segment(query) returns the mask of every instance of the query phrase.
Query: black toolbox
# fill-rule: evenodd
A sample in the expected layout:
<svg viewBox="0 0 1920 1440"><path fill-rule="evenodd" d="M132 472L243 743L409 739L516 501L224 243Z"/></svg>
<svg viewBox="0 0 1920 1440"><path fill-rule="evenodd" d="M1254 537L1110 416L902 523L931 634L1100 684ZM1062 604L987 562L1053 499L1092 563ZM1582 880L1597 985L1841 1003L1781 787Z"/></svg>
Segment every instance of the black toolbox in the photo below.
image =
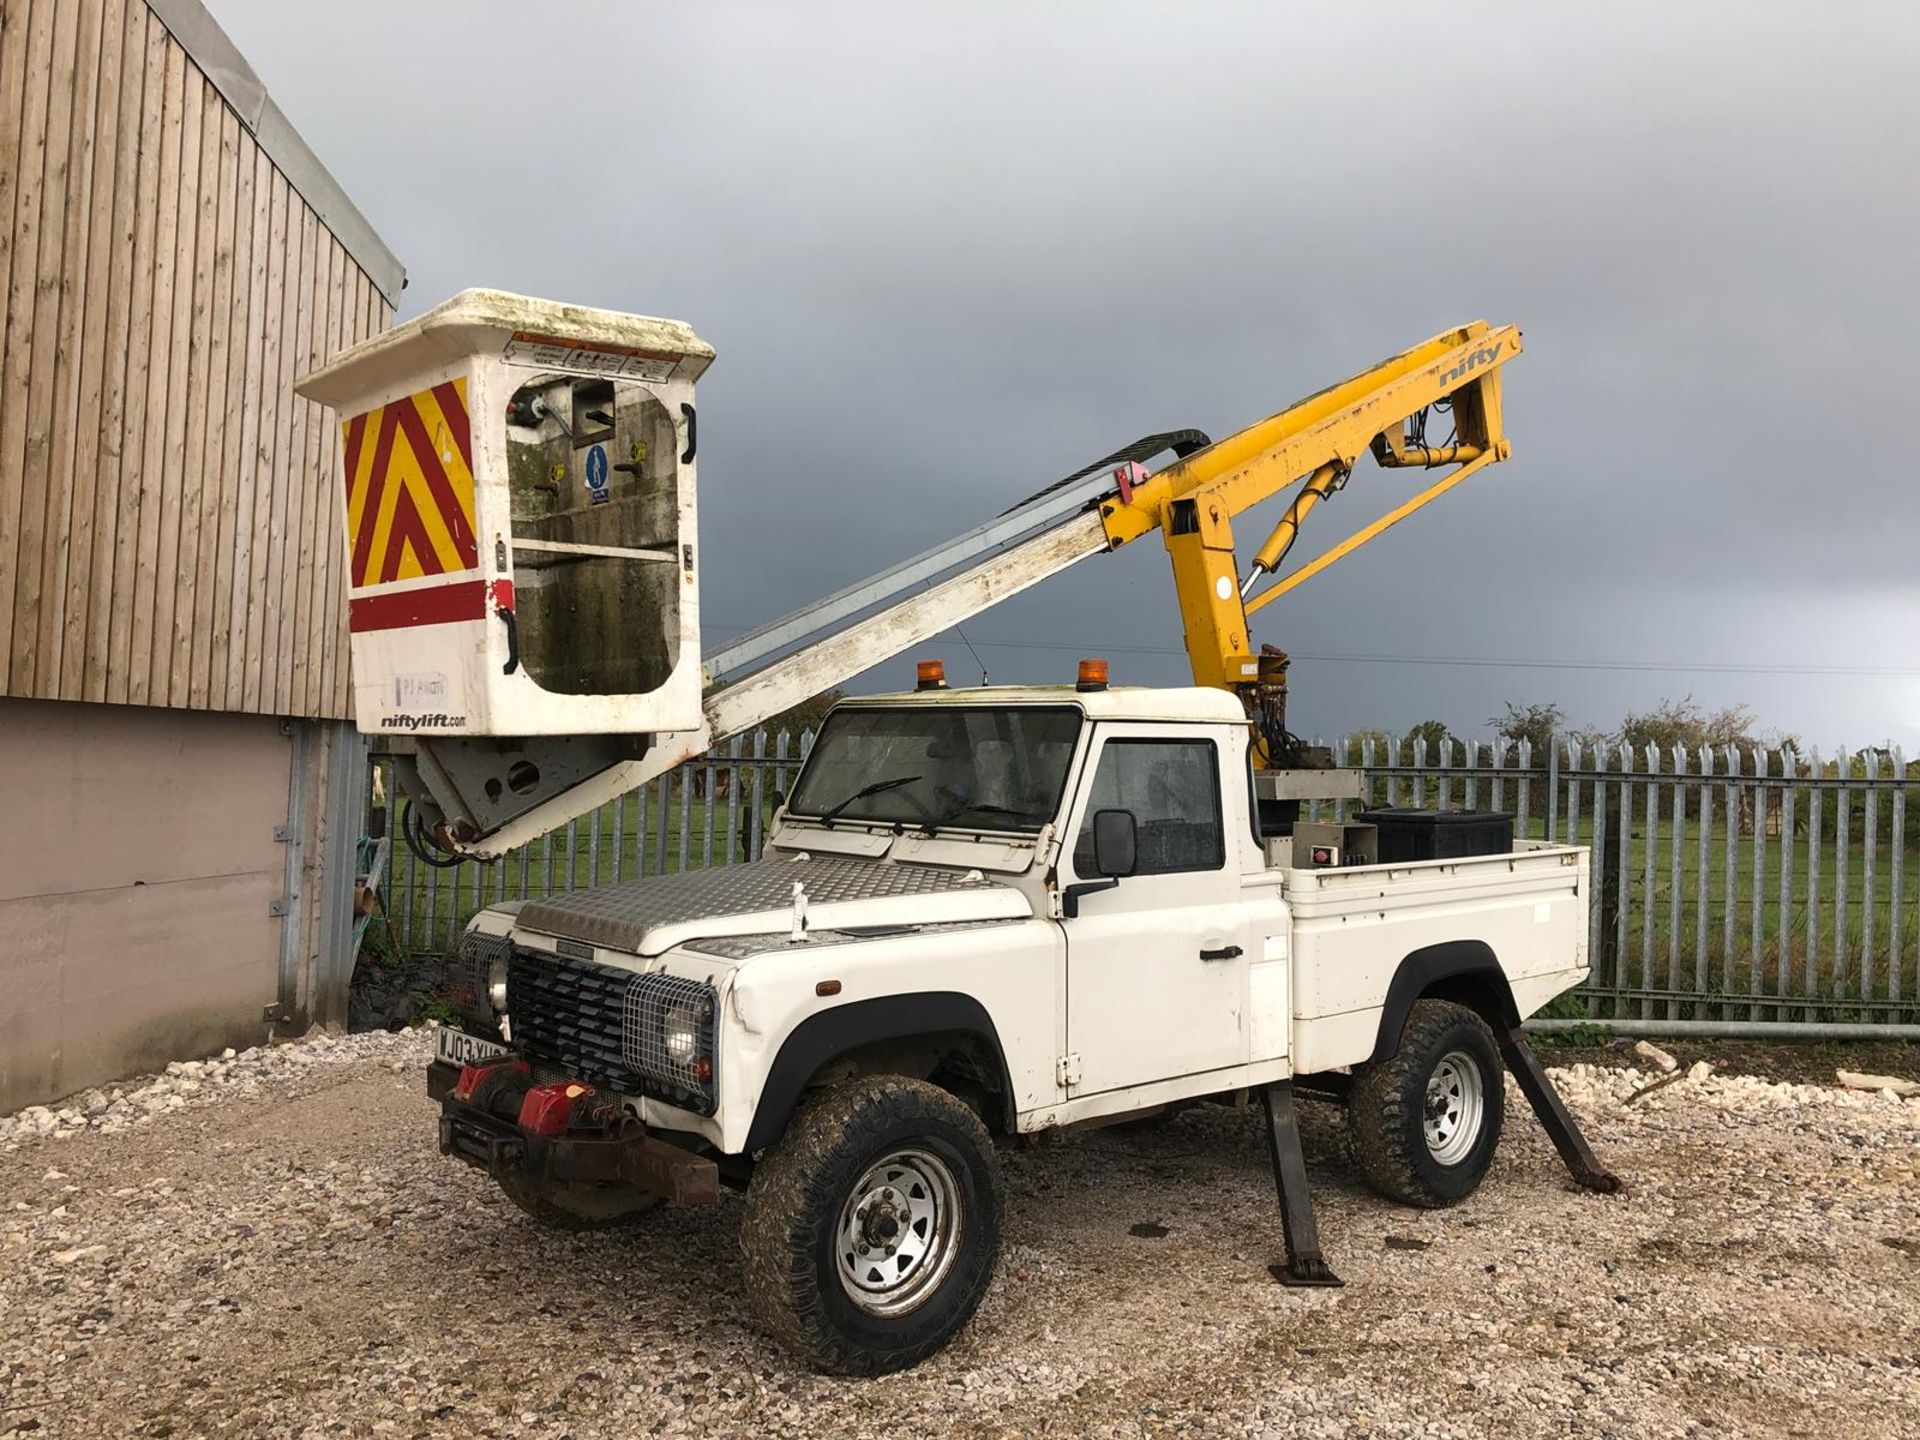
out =
<svg viewBox="0 0 1920 1440"><path fill-rule="evenodd" d="M1505 812L1457 811L1403 807L1385 807L1361 812L1357 820L1377 827L1378 863L1459 858L1508 853L1513 849L1513 815Z"/></svg>

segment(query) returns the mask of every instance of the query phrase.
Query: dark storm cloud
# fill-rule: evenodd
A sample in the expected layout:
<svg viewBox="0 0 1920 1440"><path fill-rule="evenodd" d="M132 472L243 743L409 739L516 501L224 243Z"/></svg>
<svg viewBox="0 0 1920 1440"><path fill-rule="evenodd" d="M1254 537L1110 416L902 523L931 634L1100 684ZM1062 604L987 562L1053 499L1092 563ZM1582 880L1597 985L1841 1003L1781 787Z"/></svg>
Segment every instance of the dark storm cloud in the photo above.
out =
<svg viewBox="0 0 1920 1440"><path fill-rule="evenodd" d="M474 283L689 319L720 351L702 391L706 611L716 625L754 623L964 527L1136 434L1182 424L1224 433L1442 327L1478 315L1523 326L1529 352L1506 372L1514 458L1259 618L1259 635L1305 653L1920 668L1915 506L1906 425L1920 103L1906 73L1920 27L1906 7L1683 6L961 6L303 5L213 0L215 11L303 133L410 268L409 314ZM1506 698L1559 699L1576 719L1608 722L1665 694L1754 702L1768 722L1828 740L1920 739L1920 678L1499 668L1302 661L1295 680L1302 723L1324 729L1440 718L1476 726ZM1183 669L1163 556L1152 540L978 618L971 636L1107 646L1123 673L1163 681ZM1364 466L1305 543L1308 553L1410 493L1406 482ZM981 647L997 679L1058 675L1073 653Z"/></svg>

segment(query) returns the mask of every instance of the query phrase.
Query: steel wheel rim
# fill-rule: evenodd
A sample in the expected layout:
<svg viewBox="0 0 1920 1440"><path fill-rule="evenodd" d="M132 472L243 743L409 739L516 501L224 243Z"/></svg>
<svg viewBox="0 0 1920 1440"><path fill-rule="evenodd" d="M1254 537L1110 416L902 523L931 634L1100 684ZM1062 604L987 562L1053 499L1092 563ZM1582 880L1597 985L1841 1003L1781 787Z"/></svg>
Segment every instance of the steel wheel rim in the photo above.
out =
<svg viewBox="0 0 1920 1440"><path fill-rule="evenodd" d="M834 1235L836 1268L844 1291L858 1308L873 1316L890 1317L907 1313L929 1298L946 1277L959 1250L964 1220L959 1187L948 1163L923 1149L893 1151L869 1167L847 1194Z"/></svg>
<svg viewBox="0 0 1920 1440"><path fill-rule="evenodd" d="M1423 1129L1430 1156L1441 1165L1455 1165L1466 1159L1480 1137L1485 1111L1484 1077L1478 1061L1465 1050L1454 1050L1441 1057L1427 1083Z"/></svg>

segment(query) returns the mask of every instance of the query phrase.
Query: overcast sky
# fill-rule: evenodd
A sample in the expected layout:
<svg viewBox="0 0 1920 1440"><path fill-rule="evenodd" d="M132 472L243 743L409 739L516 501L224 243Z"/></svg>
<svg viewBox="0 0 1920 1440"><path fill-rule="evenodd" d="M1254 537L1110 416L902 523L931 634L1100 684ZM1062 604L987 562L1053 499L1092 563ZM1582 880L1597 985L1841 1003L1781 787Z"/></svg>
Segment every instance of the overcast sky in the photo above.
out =
<svg viewBox="0 0 1920 1440"><path fill-rule="evenodd" d="M1821 744L1920 743L1920 503L1911 435L1920 206L1920 11L1906 5L968 5L492 4L466 0L209 0L287 114L408 268L407 316L475 284L688 320L720 353L701 386L703 597L710 645L966 527L1140 434L1191 425L1221 436L1440 329L1478 316L1523 328L1528 351L1504 371L1513 457L1255 618L1255 637L1294 651L1294 729L1399 728L1431 716L1474 733L1509 700L1558 702L1574 722L1607 725L1666 696L1752 704L1764 723ZM1175 683L1186 673L1165 553L1153 539L1087 563L965 627L996 681L1059 679L1082 652L1108 654L1118 680ZM1408 495L1420 482L1362 464L1347 491L1316 514L1296 553L1309 556ZM979 678L964 646L936 643L957 682ZM907 683L911 655L869 676L868 689ZM1272 523L1258 515L1239 525L1245 555Z"/></svg>

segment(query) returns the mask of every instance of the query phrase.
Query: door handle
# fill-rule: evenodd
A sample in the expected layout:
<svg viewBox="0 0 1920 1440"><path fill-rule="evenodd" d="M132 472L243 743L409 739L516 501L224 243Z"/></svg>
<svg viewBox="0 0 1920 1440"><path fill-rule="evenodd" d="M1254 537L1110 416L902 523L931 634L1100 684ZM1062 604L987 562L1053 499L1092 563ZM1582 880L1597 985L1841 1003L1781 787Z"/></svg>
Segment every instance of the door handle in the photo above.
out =
<svg viewBox="0 0 1920 1440"><path fill-rule="evenodd" d="M508 654L503 667L503 673L509 675L514 674L520 665L520 658L516 616L512 608L500 607L496 612L506 626Z"/></svg>
<svg viewBox="0 0 1920 1440"><path fill-rule="evenodd" d="M1199 958L1204 961L1211 961L1230 960L1240 957L1243 953L1242 948L1236 945L1230 945L1214 949L1202 948L1199 952Z"/></svg>

